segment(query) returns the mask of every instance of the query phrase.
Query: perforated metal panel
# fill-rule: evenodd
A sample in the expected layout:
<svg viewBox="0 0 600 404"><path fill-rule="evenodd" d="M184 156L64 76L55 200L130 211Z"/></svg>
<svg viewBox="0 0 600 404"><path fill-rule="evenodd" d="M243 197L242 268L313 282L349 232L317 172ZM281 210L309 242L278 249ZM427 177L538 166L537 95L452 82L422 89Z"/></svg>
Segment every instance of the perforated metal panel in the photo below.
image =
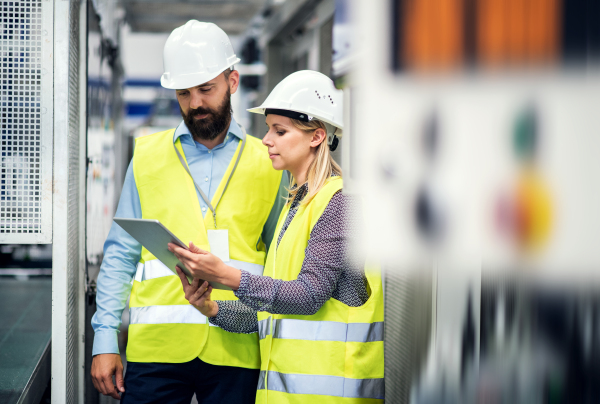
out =
<svg viewBox="0 0 600 404"><path fill-rule="evenodd" d="M52 79L52 3L40 0L1 1L0 42L0 73L1 79L0 108L1 124L0 203L0 243L51 243L52 197Z"/></svg>
<svg viewBox="0 0 600 404"><path fill-rule="evenodd" d="M410 403L411 386L418 374L424 360L431 335L432 297L432 276L427 272L410 274L388 271L385 277L385 400L390 403L406 404Z"/></svg>
<svg viewBox="0 0 600 404"><path fill-rule="evenodd" d="M83 227L80 213L84 208L84 200L81 195L85 176L85 154L80 153L85 141L85 132L80 129L81 105L84 101L81 92L85 87L80 86L80 71L85 65L80 64L82 51L80 35L85 35L85 21L81 21L80 8L81 0L54 0L54 55L56 59L54 67L54 85L57 90L54 97L54 164L53 187L53 298L52 373L52 403L80 403L83 395L79 388L83 370L80 359L83 341L80 334L82 318L79 314L81 300L83 296L83 287L80 281L84 270L83 259L85 253L81 248Z"/></svg>
<svg viewBox="0 0 600 404"><path fill-rule="evenodd" d="M83 191L80 186L80 172L86 168L80 164L80 144L79 105L80 101L79 92L79 59L80 55L79 42L79 1L71 1L70 13L68 92L69 90L68 110L68 214L67 232L68 236L68 280L67 325L67 383L66 394L68 403L77 403L78 361L78 350L79 314L78 291L80 271L79 246L80 239L79 235L80 203L79 193Z"/></svg>

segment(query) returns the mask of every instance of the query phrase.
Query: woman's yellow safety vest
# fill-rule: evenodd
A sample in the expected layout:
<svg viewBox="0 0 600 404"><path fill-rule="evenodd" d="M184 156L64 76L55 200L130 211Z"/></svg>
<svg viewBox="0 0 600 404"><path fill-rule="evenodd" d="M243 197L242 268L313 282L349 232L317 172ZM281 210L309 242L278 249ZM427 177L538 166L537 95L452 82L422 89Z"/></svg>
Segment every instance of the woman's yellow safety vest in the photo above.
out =
<svg viewBox="0 0 600 404"><path fill-rule="evenodd" d="M258 323L261 357L261 370L257 394L257 403L328 403L332 404L361 403L383 403L384 391L384 360L383 325L384 318L382 285L380 271L367 270L366 275L369 285L370 298L361 307L350 307L331 297L315 315L286 315L258 312ZM308 204L299 206L297 212L277 247L273 245L268 254L264 275L288 281L297 279L305 256L305 250L312 230L334 194L342 189L342 178L332 177ZM281 214L275 235L278 235L289 211L289 205Z"/></svg>
<svg viewBox="0 0 600 404"><path fill-rule="evenodd" d="M259 369L258 335L229 333L214 325L185 299L180 279L143 247L141 257L133 284L130 300L130 321L127 349L127 360L134 362L150 362L183 363L198 357L209 364ZM217 225L219 229L227 229L229 234L230 265L257 274L262 274L266 255L261 233L277 196L283 172L274 170L265 148L258 139L247 135L246 144L237 167L224 193L223 189L240 151L241 141L215 193L212 204L223 194L217 208ZM206 230L215 229L213 218L209 212L203 217L195 186L176 154L173 145L174 130L169 130L137 139L133 160L133 170L142 210L142 219L157 219L185 243L192 241L200 248L210 251ZM233 292L215 289L212 294L214 300L237 300ZM180 140L176 139L175 145L183 157Z"/></svg>

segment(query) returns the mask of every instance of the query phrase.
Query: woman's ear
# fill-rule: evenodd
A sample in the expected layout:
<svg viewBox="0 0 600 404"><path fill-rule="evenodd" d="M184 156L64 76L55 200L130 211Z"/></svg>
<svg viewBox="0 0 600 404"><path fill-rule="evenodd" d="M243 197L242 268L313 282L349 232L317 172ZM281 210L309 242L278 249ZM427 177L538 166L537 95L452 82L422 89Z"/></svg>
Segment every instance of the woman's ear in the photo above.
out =
<svg viewBox="0 0 600 404"><path fill-rule="evenodd" d="M311 147L318 147L321 143L327 139L327 134L325 130L321 128L317 128L313 133L312 138L310 144Z"/></svg>

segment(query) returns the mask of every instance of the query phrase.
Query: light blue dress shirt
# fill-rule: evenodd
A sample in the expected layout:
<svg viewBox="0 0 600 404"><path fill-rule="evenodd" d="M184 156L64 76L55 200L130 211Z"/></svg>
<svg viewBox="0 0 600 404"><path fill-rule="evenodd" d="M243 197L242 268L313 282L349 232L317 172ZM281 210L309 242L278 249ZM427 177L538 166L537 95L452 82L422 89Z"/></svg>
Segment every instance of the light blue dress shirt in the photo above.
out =
<svg viewBox="0 0 600 404"><path fill-rule="evenodd" d="M95 332L93 351L93 355L108 353L119 353L117 336L122 314L131 290L132 282L141 254L141 245L119 226L113 223L104 246L104 255L97 281L97 310L92 319L92 325ZM174 142L179 138L191 173L195 181L211 201L244 134L233 118L228 133L223 143L218 145L211 150L194 140L184 122L177 127L174 134ZM141 206L133 172L132 163L129 164L115 217L130 218L142 218ZM279 215L285 203L283 196L287 196L288 176L284 173L280 186L279 194L263 229L262 238L268 248L271 243ZM210 211L197 190L197 192L203 215Z"/></svg>

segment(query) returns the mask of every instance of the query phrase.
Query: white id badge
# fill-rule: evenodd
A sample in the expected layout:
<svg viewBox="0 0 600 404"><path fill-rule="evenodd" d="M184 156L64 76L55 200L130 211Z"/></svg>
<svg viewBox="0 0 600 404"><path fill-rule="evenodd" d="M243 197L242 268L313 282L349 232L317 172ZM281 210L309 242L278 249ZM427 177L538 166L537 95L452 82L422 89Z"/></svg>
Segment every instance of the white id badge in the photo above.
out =
<svg viewBox="0 0 600 404"><path fill-rule="evenodd" d="M229 251L228 229L219 229L217 230L207 230L208 239L211 250L211 253L220 258L224 262L230 262Z"/></svg>

